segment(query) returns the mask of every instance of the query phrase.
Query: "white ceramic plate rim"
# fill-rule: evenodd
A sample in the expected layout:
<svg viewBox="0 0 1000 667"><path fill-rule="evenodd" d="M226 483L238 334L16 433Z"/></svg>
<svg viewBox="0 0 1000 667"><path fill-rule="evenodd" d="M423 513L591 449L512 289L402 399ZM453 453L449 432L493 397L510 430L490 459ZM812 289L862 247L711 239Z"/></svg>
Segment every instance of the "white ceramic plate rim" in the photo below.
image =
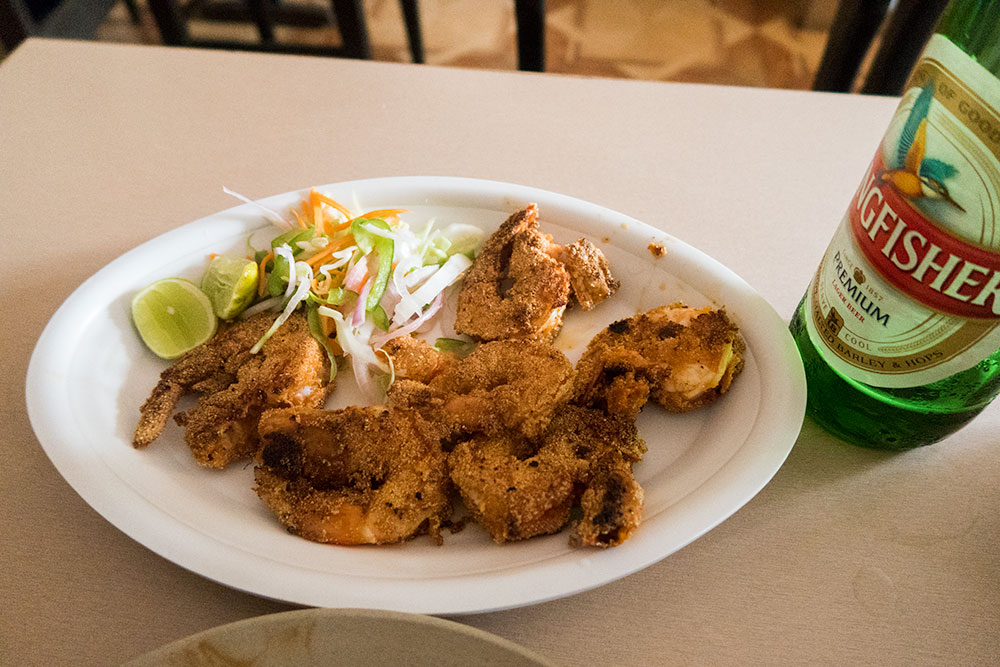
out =
<svg viewBox="0 0 1000 667"><path fill-rule="evenodd" d="M433 658L441 659L441 652L450 649L446 642L451 636L475 644L478 658L496 664L556 666L546 658L511 641L488 632L450 620L424 615L379 610L322 608L296 610L249 618L208 629L170 643L128 661L123 667L150 667L154 665L172 665L197 653L206 644L239 645L244 638L274 637L279 648L293 641L308 645L322 642L326 645L336 644L336 637L356 627L356 622L366 626L365 636L377 634L382 638L380 649L401 642L400 629L418 628L431 640L418 647L408 645L399 647L399 658L418 659L421 664L430 664ZM298 666L348 664L347 656L316 655L314 651L307 651L311 657L307 664L294 663ZM269 643L263 664L274 664L275 650ZM454 658L441 662L456 663ZM307 629L303 632L293 632L300 629ZM256 656L254 663L262 659ZM463 644L465 650L472 648Z"/></svg>
<svg viewBox="0 0 1000 667"><path fill-rule="evenodd" d="M527 202L537 202L542 213L580 221L574 230L595 238L615 229L615 244L637 257L648 256L648 242L665 245L672 271L724 306L742 327L765 400L760 401L745 438L733 455L697 488L671 504L666 516L643 524L637 535L620 547L604 551L576 550L529 566L512 568L487 576L441 576L432 578L358 577L293 565L241 549L181 522L138 492L135 486L79 446L69 405L72 398L60 384L94 308L104 308L123 295L118 276L132 266L165 253L204 247L212 224L231 234L260 212L245 204L182 226L127 252L84 282L55 313L38 341L28 369L26 391L28 413L38 439L55 467L86 502L123 532L168 560L210 579L258 595L311 606L365 608L436 614L480 613L538 603L591 589L638 571L679 550L725 520L757 494L779 469L797 438L804 414L805 380L801 362L786 325L769 304L737 275L711 258L670 235L623 214L576 198L526 186L470 178L412 176L345 182L319 188L328 192L395 193L394 200L418 195L432 203L513 210ZM260 202L275 208L297 200L307 189L274 196Z"/></svg>

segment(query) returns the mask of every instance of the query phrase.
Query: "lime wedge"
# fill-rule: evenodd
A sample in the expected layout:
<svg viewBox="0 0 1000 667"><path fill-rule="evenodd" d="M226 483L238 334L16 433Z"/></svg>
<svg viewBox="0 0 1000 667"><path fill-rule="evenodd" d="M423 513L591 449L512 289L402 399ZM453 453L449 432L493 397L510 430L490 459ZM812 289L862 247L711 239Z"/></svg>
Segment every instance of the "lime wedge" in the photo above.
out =
<svg viewBox="0 0 1000 667"><path fill-rule="evenodd" d="M192 281L176 278L167 278L155 282L140 291L132 300L131 309L133 321L144 343L156 354L165 359L173 359L200 345L212 337L216 330L218 321L207 296Z"/></svg>
<svg viewBox="0 0 1000 667"><path fill-rule="evenodd" d="M221 255L212 260L202 279L201 288L211 302L215 315L222 320L230 320L237 316L252 303L256 295L258 276L258 266L253 260Z"/></svg>

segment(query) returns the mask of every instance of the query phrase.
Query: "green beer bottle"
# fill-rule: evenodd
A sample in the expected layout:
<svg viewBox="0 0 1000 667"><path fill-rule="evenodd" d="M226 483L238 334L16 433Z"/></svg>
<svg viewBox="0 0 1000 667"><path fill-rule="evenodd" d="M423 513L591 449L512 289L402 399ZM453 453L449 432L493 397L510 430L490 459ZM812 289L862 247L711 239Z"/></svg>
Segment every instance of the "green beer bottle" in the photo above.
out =
<svg viewBox="0 0 1000 667"><path fill-rule="evenodd" d="M953 0L945 11L909 79L900 104L868 170L789 325L803 358L808 384L807 412L823 427L851 444L899 451L940 441L979 414L1000 391L1000 78L1000 0Z"/></svg>

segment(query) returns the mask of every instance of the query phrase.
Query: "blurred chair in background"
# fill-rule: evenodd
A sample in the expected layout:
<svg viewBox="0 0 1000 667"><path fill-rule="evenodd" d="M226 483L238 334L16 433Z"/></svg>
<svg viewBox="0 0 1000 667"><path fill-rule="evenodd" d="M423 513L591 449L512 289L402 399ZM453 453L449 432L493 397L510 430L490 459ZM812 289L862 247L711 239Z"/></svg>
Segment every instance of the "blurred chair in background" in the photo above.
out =
<svg viewBox="0 0 1000 667"><path fill-rule="evenodd" d="M907 77L933 31L934 26L947 4L947 0L898 0L894 4L888 0L841 0L813 86L814 90L836 92L851 92L860 68L880 29L881 37L860 91L867 94L886 95L901 95Z"/></svg>
<svg viewBox="0 0 1000 667"><path fill-rule="evenodd" d="M517 28L518 66L519 70L541 72L545 70L545 0L515 0L515 13Z"/></svg>
<svg viewBox="0 0 1000 667"><path fill-rule="evenodd" d="M333 56L367 59L372 57L362 0L331 0L329 12L318 5L277 0L161 0L147 0L164 44L175 46L181 46ZM188 31L188 20L194 16L206 20L254 23L258 34L257 42L193 38ZM279 25L313 28L325 27L332 23L336 25L341 37L341 46L322 46L277 41L274 28ZM417 0L400 0L409 45L413 62L423 63L424 57Z"/></svg>
<svg viewBox="0 0 1000 667"><path fill-rule="evenodd" d="M367 59L372 57L369 37L362 0L331 0L331 13L316 5L276 0L147 0L164 44L170 45L338 56ZM517 29L518 68L522 70L545 71L545 0L514 0ZM188 21L195 16L203 20L235 21L256 24L258 39L254 42L192 38L188 29ZM275 39L275 25L319 28L327 26L332 22L338 26L343 45L339 47L283 43ZM423 41L417 0L399 0L413 63L424 63Z"/></svg>
<svg viewBox="0 0 1000 667"><path fill-rule="evenodd" d="M8 53L29 36L93 39L98 29L118 0L0 0L0 44ZM124 0L134 24L140 21L139 11L135 0Z"/></svg>

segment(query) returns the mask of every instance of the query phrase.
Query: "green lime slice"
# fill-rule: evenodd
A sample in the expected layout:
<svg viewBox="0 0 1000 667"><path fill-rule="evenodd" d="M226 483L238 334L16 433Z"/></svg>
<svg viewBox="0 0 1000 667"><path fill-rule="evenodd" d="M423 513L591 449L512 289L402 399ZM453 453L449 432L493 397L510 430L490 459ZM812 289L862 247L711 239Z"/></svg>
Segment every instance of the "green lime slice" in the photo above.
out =
<svg viewBox="0 0 1000 667"><path fill-rule="evenodd" d="M208 298L192 281L176 278L167 278L155 282L140 291L132 300L131 309L133 321L142 339L149 349L164 359L173 359L202 344L214 335L218 321Z"/></svg>
<svg viewBox="0 0 1000 667"><path fill-rule="evenodd" d="M214 312L217 317L224 320L230 320L237 316L252 303L256 295L258 279L258 266L253 260L221 255L212 260L202 279L201 288L211 301Z"/></svg>

